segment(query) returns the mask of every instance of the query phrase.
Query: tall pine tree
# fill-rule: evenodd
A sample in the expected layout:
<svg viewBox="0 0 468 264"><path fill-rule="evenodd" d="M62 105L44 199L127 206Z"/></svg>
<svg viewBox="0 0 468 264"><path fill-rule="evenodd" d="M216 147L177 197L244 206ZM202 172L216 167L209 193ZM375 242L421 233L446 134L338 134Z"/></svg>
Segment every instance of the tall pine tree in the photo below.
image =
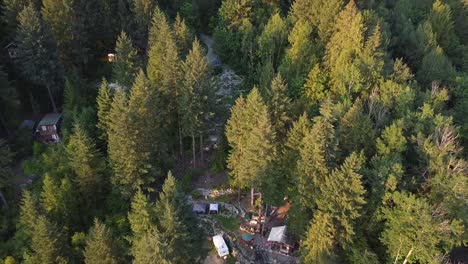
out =
<svg viewBox="0 0 468 264"><path fill-rule="evenodd" d="M139 68L139 64L137 52L133 46L131 38L127 34L126 32L122 31L117 39L115 50L116 54L116 58L112 64L112 76L114 81L121 86L129 90L134 80Z"/></svg>
<svg viewBox="0 0 468 264"><path fill-rule="evenodd" d="M56 43L52 35L47 26L43 21L33 5L29 4L18 16L20 26L17 32L16 39L18 45L17 54L17 61L24 77L38 85L46 87L53 110L57 113L57 108L53 94L61 90L63 83L63 68L59 61Z"/></svg>

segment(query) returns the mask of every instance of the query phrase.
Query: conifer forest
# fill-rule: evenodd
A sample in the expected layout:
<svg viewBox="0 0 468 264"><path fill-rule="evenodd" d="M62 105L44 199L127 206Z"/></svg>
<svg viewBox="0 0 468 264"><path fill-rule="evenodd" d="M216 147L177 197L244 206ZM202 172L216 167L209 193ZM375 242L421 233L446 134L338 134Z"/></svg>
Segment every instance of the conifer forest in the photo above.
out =
<svg viewBox="0 0 468 264"><path fill-rule="evenodd" d="M468 264L468 0L0 0L0 264L123 264L314 263L399 264Z"/></svg>

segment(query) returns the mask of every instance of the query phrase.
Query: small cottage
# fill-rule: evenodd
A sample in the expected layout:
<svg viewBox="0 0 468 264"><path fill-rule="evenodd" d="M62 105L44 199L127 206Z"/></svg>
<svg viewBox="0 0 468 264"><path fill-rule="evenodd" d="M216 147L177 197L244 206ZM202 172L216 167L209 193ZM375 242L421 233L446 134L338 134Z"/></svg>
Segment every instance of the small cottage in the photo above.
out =
<svg viewBox="0 0 468 264"><path fill-rule="evenodd" d="M60 127L62 119L62 114L58 113L49 113L44 116L37 125L35 133L35 138L39 141L46 143L56 143L60 142Z"/></svg>
<svg viewBox="0 0 468 264"><path fill-rule="evenodd" d="M16 59L17 55L17 44L15 42L11 42L3 48L6 50L7 50L9 56L12 60Z"/></svg>
<svg viewBox="0 0 468 264"><path fill-rule="evenodd" d="M271 228L271 230L267 240L269 244L271 249L280 253L287 255L291 254L291 253L294 248L294 243L289 239L288 238L286 232L286 226L278 226L280 227L275 227Z"/></svg>

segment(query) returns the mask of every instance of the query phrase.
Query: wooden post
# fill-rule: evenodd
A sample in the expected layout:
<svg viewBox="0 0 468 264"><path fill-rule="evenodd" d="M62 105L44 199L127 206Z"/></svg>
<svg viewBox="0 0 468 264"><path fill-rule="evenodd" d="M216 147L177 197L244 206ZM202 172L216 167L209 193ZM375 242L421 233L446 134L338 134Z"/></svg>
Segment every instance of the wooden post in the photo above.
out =
<svg viewBox="0 0 468 264"><path fill-rule="evenodd" d="M268 207L267 203L266 205L265 203L264 219L264 224L262 224L261 231L262 237L264 232L264 227L267 221L266 222L266 218Z"/></svg>
<svg viewBox="0 0 468 264"><path fill-rule="evenodd" d="M258 212L259 216L260 232L263 228L262 219L262 210L261 212L262 206L262 195L263 194L259 193L259 205Z"/></svg>
<svg viewBox="0 0 468 264"><path fill-rule="evenodd" d="M56 106L55 101L52 94L50 87L50 85L46 85L48 92L49 98L52 104L54 114L55 113L59 112L58 111Z"/></svg>
<svg viewBox="0 0 468 264"><path fill-rule="evenodd" d="M251 187L251 208L255 207L254 206L254 189L255 188Z"/></svg>

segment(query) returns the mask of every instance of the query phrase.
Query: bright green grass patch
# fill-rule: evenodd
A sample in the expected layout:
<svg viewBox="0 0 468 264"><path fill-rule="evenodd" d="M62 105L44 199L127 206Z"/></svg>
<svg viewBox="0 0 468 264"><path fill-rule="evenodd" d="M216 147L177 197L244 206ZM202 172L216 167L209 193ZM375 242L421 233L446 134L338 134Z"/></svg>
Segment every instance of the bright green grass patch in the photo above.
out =
<svg viewBox="0 0 468 264"><path fill-rule="evenodd" d="M234 232L238 230L239 229L240 221L238 218L234 217L225 216L221 215L216 215L215 218L217 221L219 223L226 229Z"/></svg>

